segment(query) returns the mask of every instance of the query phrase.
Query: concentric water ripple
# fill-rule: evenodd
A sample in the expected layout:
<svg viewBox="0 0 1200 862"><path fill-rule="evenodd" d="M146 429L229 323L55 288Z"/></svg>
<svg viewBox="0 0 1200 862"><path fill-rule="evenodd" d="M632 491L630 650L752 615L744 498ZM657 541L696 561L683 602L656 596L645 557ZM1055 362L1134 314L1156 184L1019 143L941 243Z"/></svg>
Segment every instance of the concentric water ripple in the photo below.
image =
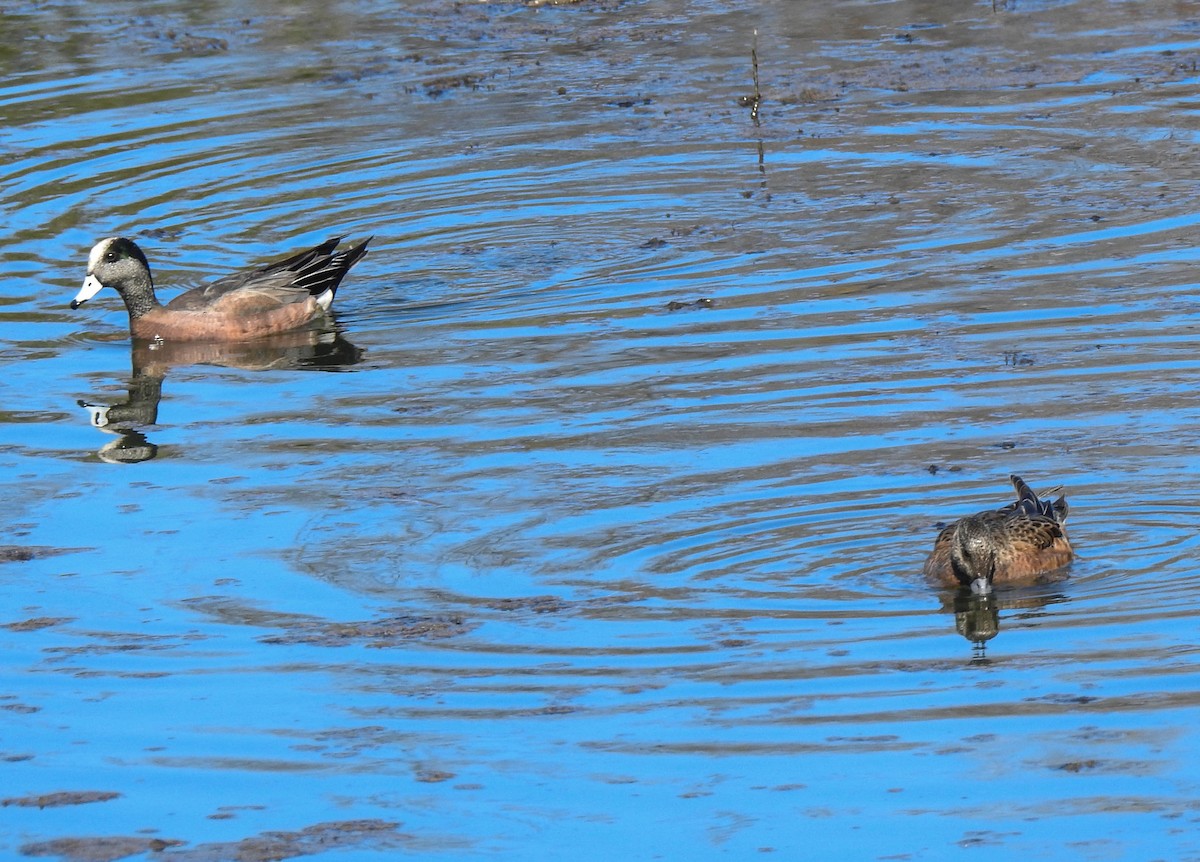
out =
<svg viewBox="0 0 1200 862"><path fill-rule="evenodd" d="M0 201L9 226L0 314L7 398L0 414L7 524L0 547L6 614L4 849L10 854L81 859L79 847L192 858L457 856L740 857L774 850L865 858L1043 855L1079 858L1195 858L1196 598L1196 301L1197 27L1176 4L636 3L335 4L310 12L286 5L73 9L31 4L7 8ZM165 293L335 235L376 238L338 295L338 337L241 348L130 350L124 311L111 291L70 312L91 243L114 233L138 238ZM1038 487L1065 486L1078 558L1068 576L974 600L927 585L920 568L941 523L1007 501L1013 471ZM763 99L754 124L752 49Z"/></svg>

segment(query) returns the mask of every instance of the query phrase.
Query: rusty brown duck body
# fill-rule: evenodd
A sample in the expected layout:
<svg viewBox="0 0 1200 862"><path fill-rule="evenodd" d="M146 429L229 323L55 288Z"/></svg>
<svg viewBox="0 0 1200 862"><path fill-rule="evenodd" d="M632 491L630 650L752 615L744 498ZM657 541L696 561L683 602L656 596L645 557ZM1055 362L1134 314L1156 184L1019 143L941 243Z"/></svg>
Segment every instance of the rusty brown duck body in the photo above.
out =
<svg viewBox="0 0 1200 862"><path fill-rule="evenodd" d="M923 569L926 575L947 585L969 586L974 594L989 594L994 584L1027 583L1064 567L1072 560L1074 553L1064 527L1068 507L1064 495L1052 501L1048 499L1058 488L1043 493L1041 498L1017 475L1009 477L1017 494L1017 500L997 510L991 510L964 517L945 527L939 534Z"/></svg>

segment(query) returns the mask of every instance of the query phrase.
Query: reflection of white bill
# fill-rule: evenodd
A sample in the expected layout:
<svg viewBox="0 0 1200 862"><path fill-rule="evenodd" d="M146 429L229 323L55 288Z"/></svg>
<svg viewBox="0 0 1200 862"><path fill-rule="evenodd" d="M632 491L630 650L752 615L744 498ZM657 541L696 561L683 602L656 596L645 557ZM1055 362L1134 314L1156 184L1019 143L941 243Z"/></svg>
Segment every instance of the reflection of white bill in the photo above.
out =
<svg viewBox="0 0 1200 862"><path fill-rule="evenodd" d="M89 422L93 427L102 428L106 427L109 422L108 415L110 408L109 406L90 404L81 400L77 404L89 413Z"/></svg>

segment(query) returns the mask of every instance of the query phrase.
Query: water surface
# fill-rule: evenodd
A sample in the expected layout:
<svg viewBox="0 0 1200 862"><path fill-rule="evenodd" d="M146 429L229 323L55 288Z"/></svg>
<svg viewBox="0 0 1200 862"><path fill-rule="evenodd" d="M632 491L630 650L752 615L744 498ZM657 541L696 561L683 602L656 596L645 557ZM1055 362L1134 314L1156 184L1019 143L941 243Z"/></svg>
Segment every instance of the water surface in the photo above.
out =
<svg viewBox="0 0 1200 862"><path fill-rule="evenodd" d="M1178 3L969 2L445 4L337 2L310 13L289 4L9 5L0 16L1 206L6 218L0 478L3 489L0 754L6 761L0 841L6 855L48 858L679 858L838 855L854 859L1199 858L1195 731L1200 708L1192 580L1197 541L1195 252L1200 24ZM376 238L339 293L337 338L243 349L134 351L115 293L69 311L92 242L115 233L138 238L164 294L337 235ZM919 570L941 522L1006 501L1011 471L1040 487L1065 485L1079 558L1067 578L968 604L925 583ZM752 50L763 101L754 124Z"/></svg>

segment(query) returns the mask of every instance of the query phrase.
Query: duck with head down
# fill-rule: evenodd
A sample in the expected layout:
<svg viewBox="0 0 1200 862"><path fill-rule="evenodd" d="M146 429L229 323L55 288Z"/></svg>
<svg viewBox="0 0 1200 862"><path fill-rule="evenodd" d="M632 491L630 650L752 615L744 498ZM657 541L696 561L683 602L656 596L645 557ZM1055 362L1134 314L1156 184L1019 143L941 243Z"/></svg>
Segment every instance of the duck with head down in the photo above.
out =
<svg viewBox="0 0 1200 862"><path fill-rule="evenodd" d="M131 334L136 338L175 341L240 341L278 334L305 327L327 313L345 273L366 253L367 240L343 251L334 251L342 238L332 238L321 245L251 271L229 275L179 295L163 306L157 299L147 257L132 239L112 236L97 243L90 252L85 282L70 305L74 310L108 286L119 292L128 310Z"/></svg>
<svg viewBox="0 0 1200 862"><path fill-rule="evenodd" d="M1053 501L1040 499L1020 477L1013 475L1009 477L1017 494L1017 500L997 510L985 511L962 518L944 528L939 534L924 569L926 575L947 585L967 585L974 594L989 594L995 584L1029 583L1068 564L1075 556L1064 528L1068 508L1064 495ZM1056 488L1042 494L1048 497Z"/></svg>

